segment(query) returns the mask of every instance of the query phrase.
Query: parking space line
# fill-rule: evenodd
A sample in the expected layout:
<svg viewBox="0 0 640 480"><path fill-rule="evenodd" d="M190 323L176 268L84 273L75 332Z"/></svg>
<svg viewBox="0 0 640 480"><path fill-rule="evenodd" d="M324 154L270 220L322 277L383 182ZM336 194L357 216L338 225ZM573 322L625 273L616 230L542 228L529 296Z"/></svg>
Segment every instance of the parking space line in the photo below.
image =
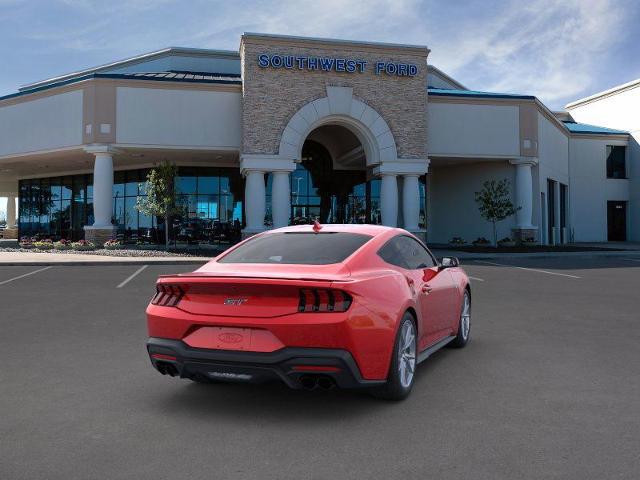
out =
<svg viewBox="0 0 640 480"><path fill-rule="evenodd" d="M53 267L52 266L49 266L42 268L22 275L0 282L0 285L3 285L13 281L16 280L35 274L49 269Z"/></svg>
<svg viewBox="0 0 640 480"><path fill-rule="evenodd" d="M133 279L144 270L148 267L148 265L144 265L141 267L119 284L116 288L121 288L123 287L129 282Z"/></svg>
<svg viewBox="0 0 640 480"><path fill-rule="evenodd" d="M574 275L567 274L555 272L544 270L530 268L498 263L491 262L478 260L475 260L476 263L479 263L496 266L502 266L514 268L529 271L548 274L553 275L567 277L571 278L580 279L581 277Z"/></svg>
<svg viewBox="0 0 640 480"><path fill-rule="evenodd" d="M482 279L477 277L469 276L468 274L468 278L472 280L477 281L484 282L484 279Z"/></svg>

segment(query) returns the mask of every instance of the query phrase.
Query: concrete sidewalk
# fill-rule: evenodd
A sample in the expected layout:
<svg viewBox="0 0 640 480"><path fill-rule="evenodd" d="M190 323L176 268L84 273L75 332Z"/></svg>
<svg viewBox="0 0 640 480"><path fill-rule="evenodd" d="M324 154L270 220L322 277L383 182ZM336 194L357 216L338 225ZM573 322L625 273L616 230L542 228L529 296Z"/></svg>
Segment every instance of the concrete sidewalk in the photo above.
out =
<svg viewBox="0 0 640 480"><path fill-rule="evenodd" d="M90 254L71 254L49 253L23 252L0 252L0 267L5 266L36 266L59 265L124 265L149 264L158 265L206 263L214 256L208 257L202 256L194 257L169 256L155 257L141 257L110 256Z"/></svg>

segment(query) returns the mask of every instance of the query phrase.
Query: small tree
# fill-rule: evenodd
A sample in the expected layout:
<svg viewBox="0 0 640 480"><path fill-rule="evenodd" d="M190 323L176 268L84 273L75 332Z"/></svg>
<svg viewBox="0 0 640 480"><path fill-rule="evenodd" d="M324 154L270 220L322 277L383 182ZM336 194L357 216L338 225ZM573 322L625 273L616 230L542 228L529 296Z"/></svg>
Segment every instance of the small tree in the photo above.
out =
<svg viewBox="0 0 640 480"><path fill-rule="evenodd" d="M484 182L482 190L475 193L475 200L481 215L484 219L492 223L494 246L497 245L497 231L496 224L501 221L515 214L520 207L516 208L513 204L510 199L509 183L507 179L498 181L492 180Z"/></svg>
<svg viewBox="0 0 640 480"><path fill-rule="evenodd" d="M177 175L178 171L177 167L173 164L167 161L163 161L148 173L146 186L143 185L146 191L146 196L138 196L136 209L145 215L163 217L165 226L165 244L167 251L169 247L169 221L172 216L182 213L182 209L177 204L177 198L175 188L174 179Z"/></svg>

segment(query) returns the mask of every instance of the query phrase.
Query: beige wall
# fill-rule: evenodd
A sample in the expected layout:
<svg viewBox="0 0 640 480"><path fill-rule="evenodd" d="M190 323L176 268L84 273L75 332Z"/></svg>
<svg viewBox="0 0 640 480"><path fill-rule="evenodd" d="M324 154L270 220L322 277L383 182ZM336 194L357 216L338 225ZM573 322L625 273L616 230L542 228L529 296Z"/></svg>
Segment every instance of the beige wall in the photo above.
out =
<svg viewBox="0 0 640 480"><path fill-rule="evenodd" d="M515 158L520 156L519 107L515 105L501 105L450 103L430 100L427 117L428 123L427 141L430 156L464 155L469 156L479 155L486 156L510 156Z"/></svg>
<svg viewBox="0 0 640 480"><path fill-rule="evenodd" d="M427 229L427 239L429 243L446 243L455 236L463 237L468 243L480 237L484 237L491 241L493 236L492 225L481 217L475 199L475 192L481 190L485 180L509 180L512 197L514 203L515 168L506 161L482 161L475 159L468 159L456 165L430 168L429 176L428 201L429 215ZM515 217L513 216L497 224L498 239L511 235L511 228L515 226Z"/></svg>
<svg viewBox="0 0 640 480"><path fill-rule="evenodd" d="M116 137L118 144L199 147L207 147L238 150L240 146L241 118L241 95L239 91L216 91L206 90L117 87L117 111L116 122L118 127Z"/></svg>
<svg viewBox="0 0 640 480"><path fill-rule="evenodd" d="M388 124L396 142L399 158L426 158L426 101L427 49L413 49L398 47L374 48L366 45L347 42L336 44L317 43L292 39L277 42L269 38L243 37L241 48L243 75L243 128L242 153L277 154L283 130L294 113L309 102L327 95L326 86L344 86L353 88L353 96L377 111ZM262 68L258 66L258 55L263 53L304 56L323 56L364 60L368 62L367 69L364 73L347 73L285 69ZM374 64L378 61L390 61L417 64L419 73L412 78L374 74Z"/></svg>
<svg viewBox="0 0 640 480"><path fill-rule="evenodd" d="M83 100L82 90L76 90L6 105L0 106L0 156L62 148L82 144Z"/></svg>

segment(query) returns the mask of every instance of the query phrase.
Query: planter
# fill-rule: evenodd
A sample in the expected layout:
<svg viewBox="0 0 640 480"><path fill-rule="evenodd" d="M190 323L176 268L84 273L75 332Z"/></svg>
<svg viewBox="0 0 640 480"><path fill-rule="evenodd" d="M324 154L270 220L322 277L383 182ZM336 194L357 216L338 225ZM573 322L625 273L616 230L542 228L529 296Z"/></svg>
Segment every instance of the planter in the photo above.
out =
<svg viewBox="0 0 640 480"><path fill-rule="evenodd" d="M514 247L516 246L516 242L514 241L510 241L506 242L498 242L498 246L501 247Z"/></svg>
<svg viewBox="0 0 640 480"><path fill-rule="evenodd" d="M457 248L469 246L469 244L465 242L466 243L449 243L449 246L453 248Z"/></svg>

